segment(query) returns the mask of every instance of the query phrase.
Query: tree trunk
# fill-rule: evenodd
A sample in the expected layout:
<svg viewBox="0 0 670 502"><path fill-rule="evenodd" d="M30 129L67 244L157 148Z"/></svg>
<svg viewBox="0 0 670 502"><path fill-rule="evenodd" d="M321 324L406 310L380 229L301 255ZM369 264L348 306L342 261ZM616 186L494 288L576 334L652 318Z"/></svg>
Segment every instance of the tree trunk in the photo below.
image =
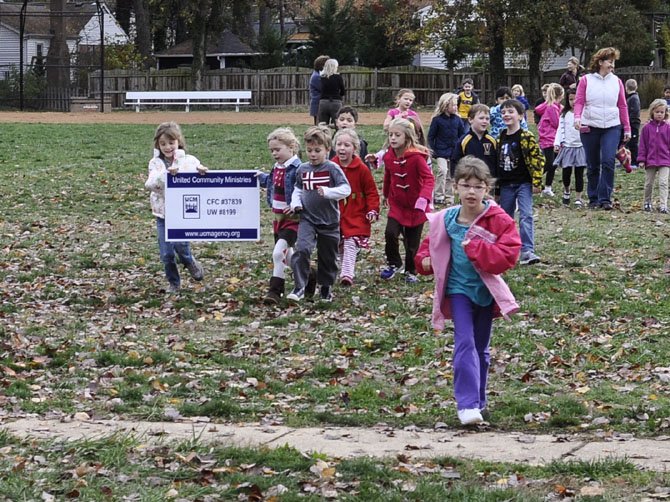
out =
<svg viewBox="0 0 670 502"><path fill-rule="evenodd" d="M122 29L128 34L130 33L130 24L131 12L133 9L133 0L117 0L116 3L115 17Z"/></svg>
<svg viewBox="0 0 670 502"><path fill-rule="evenodd" d="M542 48L542 44L541 40L534 40L530 45L528 54L529 56L529 77L530 81L529 96L530 103L534 103L540 96L540 92L542 73L541 66Z"/></svg>
<svg viewBox="0 0 670 502"><path fill-rule="evenodd" d="M191 31L193 35L192 41L193 43L192 47L193 57L191 79L193 90L202 90L202 82L206 65L207 39L207 22L212 12L212 0L202 0L199 5L194 17Z"/></svg>
<svg viewBox="0 0 670 502"><path fill-rule="evenodd" d="M489 60L491 75L492 87L493 93L499 87L506 85L505 76L505 51L504 36L496 34L491 38L491 46L489 54Z"/></svg>
<svg viewBox="0 0 670 502"><path fill-rule="evenodd" d="M60 88L69 87L70 81L69 73L70 63L70 56L66 40L65 25L65 17L63 14L65 4L65 0L50 0L50 28L53 35L47 54L47 81L50 86Z"/></svg>
<svg viewBox="0 0 670 502"><path fill-rule="evenodd" d="M258 2L259 23L258 37L260 41L272 28L272 20L271 11L267 4L267 1L262 0ZM282 28L283 21L280 18L280 31Z"/></svg>
<svg viewBox="0 0 670 502"><path fill-rule="evenodd" d="M153 65L151 47L151 34L150 19L147 0L133 0L135 13L136 37L135 44L139 53L142 57L144 69L148 69Z"/></svg>

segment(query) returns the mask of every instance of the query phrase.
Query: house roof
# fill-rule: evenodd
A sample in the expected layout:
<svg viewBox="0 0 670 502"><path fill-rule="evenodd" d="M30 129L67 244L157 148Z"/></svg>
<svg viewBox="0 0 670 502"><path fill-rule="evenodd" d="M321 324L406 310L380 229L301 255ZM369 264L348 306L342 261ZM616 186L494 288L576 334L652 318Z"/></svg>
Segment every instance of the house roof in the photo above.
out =
<svg viewBox="0 0 670 502"><path fill-rule="evenodd" d="M65 31L68 38L77 37L90 19L97 14L97 8L95 2L68 2L64 6L63 14L65 18ZM29 1L26 6L26 13L24 29L25 35L40 36L46 38L51 38L50 27L50 8L49 3ZM20 29L20 13L22 6L22 2L7 2L0 0L0 23L18 33Z"/></svg>
<svg viewBox="0 0 670 502"><path fill-rule="evenodd" d="M218 40L208 42L206 57L226 56L249 56L262 54L240 40L238 36L227 30L221 34ZM170 48L155 54L155 58L168 57L193 57L192 40L187 40Z"/></svg>

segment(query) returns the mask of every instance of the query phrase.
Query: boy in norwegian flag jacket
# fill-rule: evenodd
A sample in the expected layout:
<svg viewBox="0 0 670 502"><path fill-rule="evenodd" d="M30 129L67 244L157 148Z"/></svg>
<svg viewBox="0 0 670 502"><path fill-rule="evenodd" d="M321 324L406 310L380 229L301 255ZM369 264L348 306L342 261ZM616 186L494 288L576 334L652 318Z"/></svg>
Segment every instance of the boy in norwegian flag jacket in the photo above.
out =
<svg viewBox="0 0 670 502"><path fill-rule="evenodd" d="M351 189L346 177L340 167L328 160L332 142L330 130L324 126L314 126L307 129L304 135L305 148L309 161L301 164L296 173L296 179L291 201L291 211L300 214L297 241L291 263L295 284L294 289L286 298L293 302L300 302L305 296L305 288L309 279L311 253L317 247L317 283L321 285L320 294L323 301L332 301L332 288L338 272L337 259L340 235L340 215L338 201L350 195Z"/></svg>

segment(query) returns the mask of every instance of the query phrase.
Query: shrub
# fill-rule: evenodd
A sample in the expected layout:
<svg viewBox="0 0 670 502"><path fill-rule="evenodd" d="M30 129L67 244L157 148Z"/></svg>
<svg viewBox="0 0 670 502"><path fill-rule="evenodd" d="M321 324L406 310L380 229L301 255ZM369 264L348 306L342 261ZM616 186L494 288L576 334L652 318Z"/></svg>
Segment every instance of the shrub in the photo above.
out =
<svg viewBox="0 0 670 502"><path fill-rule="evenodd" d="M649 78L640 84L638 90L642 108L647 108L651 102L655 99L663 97L663 91L666 84L664 81L658 78Z"/></svg>

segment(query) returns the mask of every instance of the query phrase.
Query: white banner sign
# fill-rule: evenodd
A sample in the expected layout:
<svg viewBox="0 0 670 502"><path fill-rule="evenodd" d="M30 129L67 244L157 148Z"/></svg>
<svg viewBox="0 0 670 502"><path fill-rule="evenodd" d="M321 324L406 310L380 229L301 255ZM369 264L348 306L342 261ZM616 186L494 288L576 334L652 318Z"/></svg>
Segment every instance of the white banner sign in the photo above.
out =
<svg viewBox="0 0 670 502"><path fill-rule="evenodd" d="M260 201L258 180L254 171L209 171L204 175L193 173L180 173L174 176L167 173L165 196L165 228L167 241L258 241L260 237Z"/></svg>

